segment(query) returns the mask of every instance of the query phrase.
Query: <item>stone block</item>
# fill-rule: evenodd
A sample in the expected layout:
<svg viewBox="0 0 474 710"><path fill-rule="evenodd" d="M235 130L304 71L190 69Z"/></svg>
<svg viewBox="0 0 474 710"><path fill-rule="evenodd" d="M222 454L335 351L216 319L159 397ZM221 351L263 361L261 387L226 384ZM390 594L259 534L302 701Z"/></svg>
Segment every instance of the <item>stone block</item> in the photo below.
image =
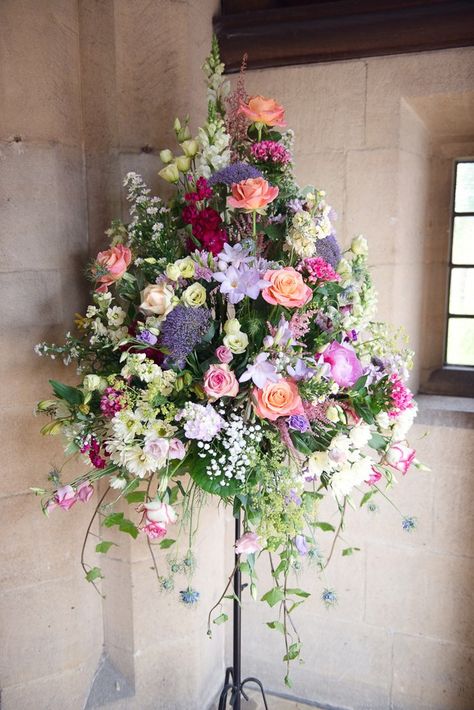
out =
<svg viewBox="0 0 474 710"><path fill-rule="evenodd" d="M314 633L313 638L303 642L302 654L303 664L294 662L291 669L292 687L290 693L308 702L351 710L378 710L389 706L391 674L391 656L392 640L389 632L362 624L335 621L330 610L325 621L315 620L304 628L306 637L311 629ZM256 635L253 620L246 617L244 628L244 646L246 650L243 671L244 675L253 675L259 678L270 692L289 693L283 682L285 668L282 658L284 654L283 637L268 629Z"/></svg>
<svg viewBox="0 0 474 710"><path fill-rule="evenodd" d="M24 683L6 686L2 686L2 710L58 710L72 710L76 708L83 708L88 695L90 685L93 679L100 648L90 658L73 669L52 674Z"/></svg>
<svg viewBox="0 0 474 710"><path fill-rule="evenodd" d="M473 665L474 649L433 639L395 633L393 651L393 678L391 707L395 710L470 710L474 705L474 670Z"/></svg>
<svg viewBox="0 0 474 710"><path fill-rule="evenodd" d="M87 504L76 503L70 511L53 510L48 518L41 513L40 500L31 493L0 499L0 514L9 531L3 542L3 554L0 575L0 586L4 591L42 582L50 582L74 574L79 567L79 563L83 538L95 506L94 498ZM95 564L95 556L93 544L90 539L87 557L91 564ZM87 594L89 585L84 581L83 592Z"/></svg>
<svg viewBox="0 0 474 710"><path fill-rule="evenodd" d="M398 179L399 157L396 150L352 150L347 153L346 162L347 176L345 218L347 238L363 233L369 241L369 253L370 263L378 266L392 264L395 259L395 247L399 226Z"/></svg>
<svg viewBox="0 0 474 710"><path fill-rule="evenodd" d="M83 157L81 148L56 145L47 147L28 144L19 152L15 143L2 149L0 179L0 193L5 201L0 238L1 271L25 271L75 268L79 274L83 270L87 252L87 218L83 168Z"/></svg>
<svg viewBox="0 0 474 710"><path fill-rule="evenodd" d="M471 561L461 564L458 557L433 553L427 550L397 548L372 541L367 548L367 588L366 623L382 627L394 629L402 633L415 634L473 646L474 636L474 621L472 617L474 566Z"/></svg>
<svg viewBox="0 0 474 710"><path fill-rule="evenodd" d="M0 126L0 139L9 140L18 135L27 140L42 141L57 141L79 145L82 139L81 128L81 94L77 3L72 0L51 0L39 10L38 5L34 0L6 0L2 5L1 40L2 52L0 62L2 66L1 89L3 108Z"/></svg>
<svg viewBox="0 0 474 710"><path fill-rule="evenodd" d="M18 273L0 273L0 301L2 305L2 321L3 327L13 330L36 325L40 322L45 326L53 326L63 322L63 311L61 301L58 296L61 292L61 279L60 272L53 270L36 271L31 270ZM22 292L20 300L18 294L18 286L20 278Z"/></svg>
<svg viewBox="0 0 474 710"><path fill-rule="evenodd" d="M0 660L2 683L5 687L26 683L50 675L53 668L58 673L74 670L91 655L97 661L102 649L102 626L100 616L100 598L92 587L83 580L83 575L79 572L74 576L4 590L0 612L0 621L3 637L3 653Z"/></svg>
<svg viewBox="0 0 474 710"><path fill-rule="evenodd" d="M398 144L400 139L400 114L401 98L460 92L472 90L472 48L461 49L373 58L368 59L366 133L367 145L373 147L390 147Z"/></svg>
<svg viewBox="0 0 474 710"><path fill-rule="evenodd" d="M296 140L295 149L307 153L334 150L361 148L365 143L365 111L366 67L363 61L346 62L286 67L269 70L257 70L249 73L246 82L249 95L261 94L273 97L285 107L288 126L294 130Z"/></svg>

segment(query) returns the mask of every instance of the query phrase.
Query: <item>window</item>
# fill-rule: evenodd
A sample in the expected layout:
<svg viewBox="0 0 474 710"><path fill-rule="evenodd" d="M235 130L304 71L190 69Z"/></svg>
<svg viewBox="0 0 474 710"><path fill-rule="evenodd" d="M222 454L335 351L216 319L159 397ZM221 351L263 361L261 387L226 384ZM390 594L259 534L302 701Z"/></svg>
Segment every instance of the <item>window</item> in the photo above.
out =
<svg viewBox="0 0 474 710"><path fill-rule="evenodd" d="M445 366L474 367L474 159L456 161L455 166L453 203L451 226L451 249L449 267L449 282L445 358Z"/></svg>

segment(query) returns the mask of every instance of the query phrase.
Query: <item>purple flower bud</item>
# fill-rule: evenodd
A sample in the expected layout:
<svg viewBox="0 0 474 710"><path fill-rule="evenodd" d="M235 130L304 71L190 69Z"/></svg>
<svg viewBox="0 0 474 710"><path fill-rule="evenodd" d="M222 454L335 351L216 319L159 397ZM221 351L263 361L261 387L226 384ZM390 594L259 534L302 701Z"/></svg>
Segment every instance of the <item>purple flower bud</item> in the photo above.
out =
<svg viewBox="0 0 474 710"><path fill-rule="evenodd" d="M294 414L289 417L288 421L288 425L290 429L304 433L308 431L310 424L306 416L298 414Z"/></svg>
<svg viewBox="0 0 474 710"><path fill-rule="evenodd" d="M296 535L295 539L294 540L295 547L296 547L300 555L306 555L308 551L306 540L304 535Z"/></svg>
<svg viewBox="0 0 474 710"><path fill-rule="evenodd" d="M137 336L137 340L138 340L142 342L154 346L157 342L157 337L152 333L148 330L142 330Z"/></svg>

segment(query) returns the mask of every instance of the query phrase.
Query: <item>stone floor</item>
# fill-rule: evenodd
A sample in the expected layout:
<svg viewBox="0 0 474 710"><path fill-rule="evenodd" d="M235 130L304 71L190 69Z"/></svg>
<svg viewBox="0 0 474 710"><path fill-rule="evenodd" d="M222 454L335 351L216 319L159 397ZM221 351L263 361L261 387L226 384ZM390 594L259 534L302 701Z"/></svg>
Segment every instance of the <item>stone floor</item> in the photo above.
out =
<svg viewBox="0 0 474 710"><path fill-rule="evenodd" d="M300 701L296 701L267 694L267 700L268 710L311 710L323 710L316 706L307 704ZM241 706L242 710L264 710L264 705L260 694L256 691L250 690L248 693L249 698L248 702L242 699Z"/></svg>

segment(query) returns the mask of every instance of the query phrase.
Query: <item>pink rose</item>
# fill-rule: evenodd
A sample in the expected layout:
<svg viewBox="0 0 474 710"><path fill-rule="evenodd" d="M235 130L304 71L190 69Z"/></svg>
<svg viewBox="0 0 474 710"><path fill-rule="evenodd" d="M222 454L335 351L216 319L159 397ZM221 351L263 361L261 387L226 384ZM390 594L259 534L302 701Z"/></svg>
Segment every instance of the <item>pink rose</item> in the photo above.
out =
<svg viewBox="0 0 474 710"><path fill-rule="evenodd" d="M215 354L217 358L221 363L226 364L230 363L233 359L233 355L229 348L223 345L216 348Z"/></svg>
<svg viewBox="0 0 474 710"><path fill-rule="evenodd" d="M141 528L145 532L149 539L158 539L162 538L166 535L167 531L166 527L158 523L154 522L149 522Z"/></svg>
<svg viewBox="0 0 474 710"><path fill-rule="evenodd" d="M254 553L260 551L262 547L257 534L253 532L247 532L240 537L235 544L235 548L236 554L249 554Z"/></svg>
<svg viewBox="0 0 474 710"><path fill-rule="evenodd" d="M98 277L96 291L99 292L107 292L109 286L110 286L124 275L131 261L131 253L130 249L122 244L119 244L107 250L99 252L96 259L97 266L100 267L100 271L106 270L106 273Z"/></svg>
<svg viewBox="0 0 474 710"><path fill-rule="evenodd" d="M375 467L371 467L371 473L369 477L365 482L365 483L369 485L373 485L379 481L381 479L382 475Z"/></svg>
<svg viewBox="0 0 474 710"><path fill-rule="evenodd" d="M152 501L147 503L144 503L142 508L144 512L144 516L147 523L160 523L164 526L175 523L177 519L177 515L172 506L161 501Z"/></svg>
<svg viewBox="0 0 474 710"><path fill-rule="evenodd" d="M256 387L253 389L254 407L257 416L274 421L279 417L284 416L289 416L293 414L304 414L303 406L296 383L289 379L282 379L276 382L270 382L262 389Z"/></svg>
<svg viewBox="0 0 474 710"><path fill-rule="evenodd" d="M329 363L331 370L331 378L341 387L350 387L363 375L363 369L361 364L357 357L355 352L351 345L346 343L340 345L337 341L333 341L322 354L324 362Z"/></svg>
<svg viewBox="0 0 474 710"><path fill-rule="evenodd" d="M273 99L263 97L259 95L250 98L247 104L241 103L239 112L244 114L254 123L259 123L270 127L275 126L282 127L286 127L284 112L284 108Z"/></svg>
<svg viewBox="0 0 474 710"><path fill-rule="evenodd" d="M312 291L310 287L305 284L301 274L292 267L287 267L276 270L268 270L263 278L271 284L262 290L262 297L269 303L275 305L280 305L289 308L299 308L308 303L312 297Z"/></svg>
<svg viewBox="0 0 474 710"><path fill-rule="evenodd" d="M416 451L410 448L399 442L400 443L393 444L388 451L386 457L387 461L391 466L405 475L415 458Z"/></svg>
<svg viewBox="0 0 474 710"><path fill-rule="evenodd" d="M69 510L77 501L76 493L73 488L73 487L69 485L65 485L57 489L54 499L54 503L58 506L65 510Z"/></svg>
<svg viewBox="0 0 474 710"><path fill-rule="evenodd" d="M227 364L219 364L217 365L211 365L205 374L203 387L205 392L209 398L214 400L224 396L234 397L238 392L239 386L234 373Z"/></svg>
<svg viewBox="0 0 474 710"><path fill-rule="evenodd" d="M182 460L186 454L186 450L184 445L182 441L176 438L172 438L169 443L169 458L172 459Z"/></svg>
<svg viewBox="0 0 474 710"><path fill-rule="evenodd" d="M79 485L76 491L76 495L77 499L84 503L89 501L92 496L93 496L94 490L93 486L89 482L85 481Z"/></svg>
<svg viewBox="0 0 474 710"><path fill-rule="evenodd" d="M241 209L249 212L262 210L278 196L279 188L271 186L263 177L250 178L234 184L231 186L232 196L228 198L228 205L233 208Z"/></svg>

